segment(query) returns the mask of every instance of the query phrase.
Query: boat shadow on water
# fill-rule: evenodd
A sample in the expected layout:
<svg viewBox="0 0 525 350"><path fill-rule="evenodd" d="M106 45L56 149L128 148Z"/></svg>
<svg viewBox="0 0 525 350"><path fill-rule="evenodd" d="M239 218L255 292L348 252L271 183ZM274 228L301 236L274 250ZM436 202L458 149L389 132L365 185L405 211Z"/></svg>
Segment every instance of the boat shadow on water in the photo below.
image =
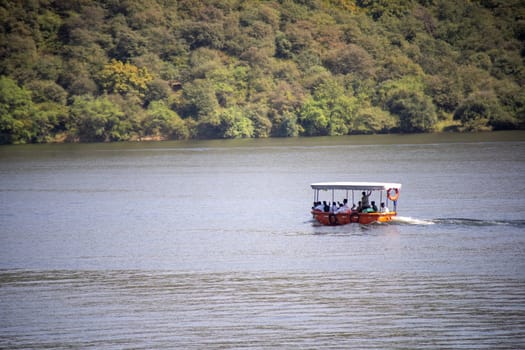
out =
<svg viewBox="0 0 525 350"><path fill-rule="evenodd" d="M312 226L313 230L312 234L321 236L325 235L332 236L369 236L392 235L399 234L399 226L394 224L391 222L375 222L368 224L339 225L329 226L318 223L315 219L312 219L310 223Z"/></svg>

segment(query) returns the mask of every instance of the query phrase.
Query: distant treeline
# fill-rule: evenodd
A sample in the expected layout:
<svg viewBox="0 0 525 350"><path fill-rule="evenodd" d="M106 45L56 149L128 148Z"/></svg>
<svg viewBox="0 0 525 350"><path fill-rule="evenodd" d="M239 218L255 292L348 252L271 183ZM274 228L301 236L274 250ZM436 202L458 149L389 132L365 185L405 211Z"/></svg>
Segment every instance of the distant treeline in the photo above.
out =
<svg viewBox="0 0 525 350"><path fill-rule="evenodd" d="M159 139L222 138L363 134L369 133L497 130L525 128L525 0L138 0L2 0L0 5L0 143L107 141Z"/></svg>

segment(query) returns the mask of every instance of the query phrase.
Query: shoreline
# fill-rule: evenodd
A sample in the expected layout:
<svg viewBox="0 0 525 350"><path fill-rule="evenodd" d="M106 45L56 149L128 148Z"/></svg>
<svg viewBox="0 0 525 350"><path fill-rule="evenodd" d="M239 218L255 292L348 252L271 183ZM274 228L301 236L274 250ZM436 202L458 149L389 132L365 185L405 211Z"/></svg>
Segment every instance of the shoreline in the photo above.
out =
<svg viewBox="0 0 525 350"><path fill-rule="evenodd" d="M173 144L183 145L202 144L212 147L229 145L236 146L253 146L279 143L284 146L293 146L308 143L330 146L341 145L379 145L412 144L453 143L498 142L525 142L525 130L500 130L496 131L460 132L408 133L361 134L353 135L323 136L268 137L264 138L241 138L219 139L189 139L181 140L158 137L146 137L123 141L86 142L82 141L65 141L41 143L11 144L2 144L0 147L17 146L90 145L140 145Z"/></svg>

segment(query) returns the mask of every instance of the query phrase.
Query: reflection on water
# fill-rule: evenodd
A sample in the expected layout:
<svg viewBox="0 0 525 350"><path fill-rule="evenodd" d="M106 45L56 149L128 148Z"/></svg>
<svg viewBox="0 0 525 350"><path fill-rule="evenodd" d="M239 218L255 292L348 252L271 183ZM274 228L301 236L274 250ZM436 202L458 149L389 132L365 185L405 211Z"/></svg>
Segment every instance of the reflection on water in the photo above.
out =
<svg viewBox="0 0 525 350"><path fill-rule="evenodd" d="M0 338L4 345L15 344L19 348L73 347L118 348L157 348L162 347L191 349L212 348L411 348L521 348L524 340L525 294L522 280L480 276L425 274L412 275L400 274L323 273L307 272L273 273L268 271L256 273L176 273L165 271L126 271L5 271L0 274L0 302L3 318Z"/></svg>

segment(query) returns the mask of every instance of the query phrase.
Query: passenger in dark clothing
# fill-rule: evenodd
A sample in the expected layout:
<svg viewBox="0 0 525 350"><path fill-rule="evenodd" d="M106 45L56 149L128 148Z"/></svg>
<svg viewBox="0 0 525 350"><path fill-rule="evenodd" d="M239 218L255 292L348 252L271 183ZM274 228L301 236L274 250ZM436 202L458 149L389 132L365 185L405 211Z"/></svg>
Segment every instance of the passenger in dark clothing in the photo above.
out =
<svg viewBox="0 0 525 350"><path fill-rule="evenodd" d="M365 209L370 208L369 200L370 194L371 196L372 191L370 191L367 193L363 191L362 194L361 203L362 201L362 209Z"/></svg>

